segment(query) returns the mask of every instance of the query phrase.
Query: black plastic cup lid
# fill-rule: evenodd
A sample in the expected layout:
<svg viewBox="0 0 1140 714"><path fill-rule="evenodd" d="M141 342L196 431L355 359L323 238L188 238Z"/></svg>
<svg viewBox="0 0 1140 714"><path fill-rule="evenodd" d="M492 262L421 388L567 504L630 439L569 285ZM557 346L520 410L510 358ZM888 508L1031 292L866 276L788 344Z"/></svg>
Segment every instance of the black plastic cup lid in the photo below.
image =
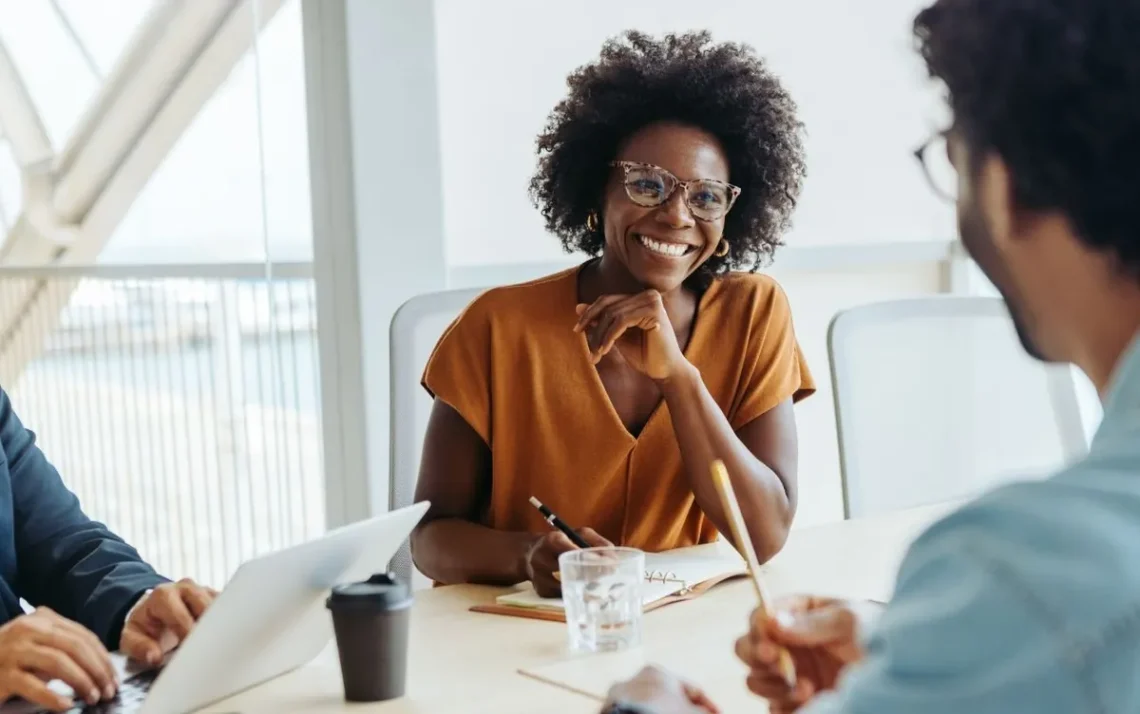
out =
<svg viewBox="0 0 1140 714"><path fill-rule="evenodd" d="M411 604L411 591L408 585L400 581L389 573L372 575L367 581L334 586L326 602L328 609L354 609L381 610L400 609Z"/></svg>

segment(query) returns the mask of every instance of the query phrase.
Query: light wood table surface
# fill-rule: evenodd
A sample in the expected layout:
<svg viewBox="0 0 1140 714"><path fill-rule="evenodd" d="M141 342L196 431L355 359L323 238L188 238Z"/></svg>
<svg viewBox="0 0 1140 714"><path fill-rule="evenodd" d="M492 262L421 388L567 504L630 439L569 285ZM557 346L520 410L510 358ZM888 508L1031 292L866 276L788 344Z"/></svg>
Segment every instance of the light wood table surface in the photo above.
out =
<svg viewBox="0 0 1140 714"><path fill-rule="evenodd" d="M566 626L562 623L471 613L470 606L491 601L504 590L477 586L455 586L419 592L413 609L407 697L391 702L362 705L344 704L335 650L331 647L310 664L204 711L217 713L352 712L383 714L532 714L536 711L571 714L596 714L600 705L588 697L520 673L524 671L585 678L591 690L625 673L622 665L612 667L602 658L561 665L568 660ZM895 571L908 545L925 527L952 508L952 503L873 518L795 529L783 551L765 567L765 581L774 596L796 593L828 594L886 600L892 592ZM742 666L732 657L732 644L747 628L747 619L756 602L750 586L744 581L725 584L692 601L664 607L646 615L644 656L691 678L728 709L747 704L743 711L764 712L763 705L745 694ZM566 667L577 668L568 676Z"/></svg>

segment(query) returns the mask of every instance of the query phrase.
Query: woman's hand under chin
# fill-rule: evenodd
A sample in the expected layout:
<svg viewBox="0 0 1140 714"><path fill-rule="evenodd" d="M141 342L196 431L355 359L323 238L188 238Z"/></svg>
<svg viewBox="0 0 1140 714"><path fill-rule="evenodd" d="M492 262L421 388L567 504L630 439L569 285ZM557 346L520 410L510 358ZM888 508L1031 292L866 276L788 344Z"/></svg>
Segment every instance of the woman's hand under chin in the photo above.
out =
<svg viewBox="0 0 1140 714"><path fill-rule="evenodd" d="M581 304L577 306L578 320L574 330L585 334L592 361L595 365L613 349L617 349L624 361L650 378L659 381L668 380L689 366L677 340L660 293L654 289L632 295L603 295L589 305Z"/></svg>

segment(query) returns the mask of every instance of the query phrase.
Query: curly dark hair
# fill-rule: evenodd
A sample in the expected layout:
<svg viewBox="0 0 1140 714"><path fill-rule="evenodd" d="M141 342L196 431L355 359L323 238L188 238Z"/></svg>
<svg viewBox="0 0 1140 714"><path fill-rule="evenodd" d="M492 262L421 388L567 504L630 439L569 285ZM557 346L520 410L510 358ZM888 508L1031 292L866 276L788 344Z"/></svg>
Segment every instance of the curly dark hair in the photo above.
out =
<svg viewBox="0 0 1140 714"><path fill-rule="evenodd" d="M1140 276L1140 0L939 0L918 15L914 28L919 50L932 76L945 82L956 128L975 155L993 151L1009 166L1017 203L1028 210L1056 210L1066 215L1085 244L1113 254L1129 275Z"/></svg>
<svg viewBox="0 0 1140 714"><path fill-rule="evenodd" d="M619 145L647 124L668 120L690 124L718 138L729 161L729 180L743 190L725 220L724 236L730 247L726 257L711 257L691 279L707 284L717 274L746 267L754 270L772 256L788 226L805 174L801 127L792 98L751 47L732 43L713 43L708 32L670 34L659 40L633 30L606 42L597 61L581 67L568 77L569 95L556 106L537 141L538 169L530 184L531 198L544 216L548 230L558 236L567 252L579 251L598 256L604 245L603 233L586 229L588 213L599 208Z"/></svg>

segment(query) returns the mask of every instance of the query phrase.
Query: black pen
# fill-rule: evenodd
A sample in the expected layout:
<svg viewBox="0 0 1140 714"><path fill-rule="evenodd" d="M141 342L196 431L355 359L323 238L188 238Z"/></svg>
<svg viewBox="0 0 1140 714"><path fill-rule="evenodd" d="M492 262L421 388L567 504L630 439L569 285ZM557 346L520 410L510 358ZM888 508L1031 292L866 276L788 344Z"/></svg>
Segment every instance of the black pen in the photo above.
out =
<svg viewBox="0 0 1140 714"><path fill-rule="evenodd" d="M529 500L541 513L546 521L552 526L560 531L564 534L579 548L589 548L591 547L583 538L567 525L553 512L536 498L532 496Z"/></svg>

